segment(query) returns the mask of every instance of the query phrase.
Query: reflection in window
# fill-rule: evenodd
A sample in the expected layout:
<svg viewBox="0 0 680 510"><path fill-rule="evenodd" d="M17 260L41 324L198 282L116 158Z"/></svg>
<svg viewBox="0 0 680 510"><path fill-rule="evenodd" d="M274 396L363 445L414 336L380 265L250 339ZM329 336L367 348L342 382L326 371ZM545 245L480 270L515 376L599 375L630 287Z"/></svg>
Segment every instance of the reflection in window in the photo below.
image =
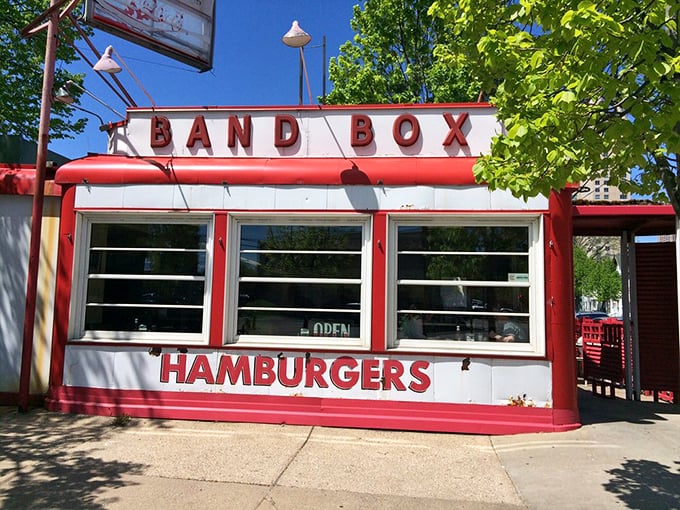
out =
<svg viewBox="0 0 680 510"><path fill-rule="evenodd" d="M90 227L90 242L88 248L84 329L92 331L150 331L182 333L202 333L205 297L208 223L101 223L91 222Z"/></svg>
<svg viewBox="0 0 680 510"><path fill-rule="evenodd" d="M365 226L363 218L361 223L353 224L298 224L260 224L240 223L239 231L238 305L236 323L236 335L270 336L331 337L360 338L361 326L361 301Z"/></svg>
<svg viewBox="0 0 680 510"><path fill-rule="evenodd" d="M528 226L422 226L408 223L397 225L397 281L396 292L398 337L406 339L431 339L457 341L529 342L530 276L529 255L530 235Z"/></svg>

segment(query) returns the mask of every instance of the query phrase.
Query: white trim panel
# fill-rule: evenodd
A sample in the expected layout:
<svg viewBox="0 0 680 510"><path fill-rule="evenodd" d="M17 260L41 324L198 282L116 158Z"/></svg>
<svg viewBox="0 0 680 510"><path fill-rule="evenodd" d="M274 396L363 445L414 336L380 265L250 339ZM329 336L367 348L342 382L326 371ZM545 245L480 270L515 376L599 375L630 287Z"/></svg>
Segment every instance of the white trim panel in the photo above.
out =
<svg viewBox="0 0 680 510"><path fill-rule="evenodd" d="M76 187L75 207L81 209L144 209L189 210L342 210L370 211L377 210L450 210L455 211L548 210L548 198L541 196L531 198L526 201L513 197L509 191L490 191L484 186L306 186L281 185L261 186L241 185L237 186L205 185L132 185L80 185Z"/></svg>

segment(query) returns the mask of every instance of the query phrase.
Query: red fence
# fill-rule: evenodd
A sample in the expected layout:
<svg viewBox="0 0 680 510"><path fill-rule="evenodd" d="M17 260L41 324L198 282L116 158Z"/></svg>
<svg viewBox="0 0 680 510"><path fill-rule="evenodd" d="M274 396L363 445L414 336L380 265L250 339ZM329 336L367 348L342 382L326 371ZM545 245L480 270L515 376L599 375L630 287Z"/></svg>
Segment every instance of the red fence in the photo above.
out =
<svg viewBox="0 0 680 510"><path fill-rule="evenodd" d="M614 390L616 386L624 384L625 362L624 345L623 322L616 319L595 320L589 319L584 319L581 325L583 348L583 378L592 384L594 393L599 385L603 395L605 387L610 387L610 396L614 397Z"/></svg>

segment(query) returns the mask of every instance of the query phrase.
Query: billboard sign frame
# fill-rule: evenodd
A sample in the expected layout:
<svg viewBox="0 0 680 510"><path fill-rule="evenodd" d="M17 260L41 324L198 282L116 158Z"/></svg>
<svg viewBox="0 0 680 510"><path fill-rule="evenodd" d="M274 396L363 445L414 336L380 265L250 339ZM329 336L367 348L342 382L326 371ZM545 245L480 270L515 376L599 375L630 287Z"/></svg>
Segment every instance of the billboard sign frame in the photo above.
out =
<svg viewBox="0 0 680 510"><path fill-rule="evenodd" d="M214 41L214 24L216 0L86 0L85 9L85 22L102 30L162 54L196 68L203 72L212 69Z"/></svg>

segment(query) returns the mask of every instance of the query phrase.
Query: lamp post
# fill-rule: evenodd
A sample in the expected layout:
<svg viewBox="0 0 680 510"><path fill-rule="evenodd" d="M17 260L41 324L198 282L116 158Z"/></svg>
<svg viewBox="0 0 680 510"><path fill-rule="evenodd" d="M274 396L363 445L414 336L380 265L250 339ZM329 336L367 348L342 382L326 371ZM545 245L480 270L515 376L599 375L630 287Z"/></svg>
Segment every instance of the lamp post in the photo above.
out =
<svg viewBox="0 0 680 510"><path fill-rule="evenodd" d="M299 104L303 105L303 71L306 78L310 104L312 103L311 89L308 76L306 70L306 66L304 58L304 46L308 44L311 40L311 36L300 27L298 21L294 20L290 29L282 38L282 42L289 47L299 48L300 61L299 80Z"/></svg>
<svg viewBox="0 0 680 510"><path fill-rule="evenodd" d="M44 66L35 174L35 188L33 197L31 221L31 231L27 279L26 302L24 318L22 352L18 401L19 410L24 413L28 409L33 351L34 321L35 323L38 276L44 197L44 189L49 138L49 128L57 44L59 13L58 9L53 9L57 4L59 0L51 0L50 5L51 10L47 24L47 37Z"/></svg>

